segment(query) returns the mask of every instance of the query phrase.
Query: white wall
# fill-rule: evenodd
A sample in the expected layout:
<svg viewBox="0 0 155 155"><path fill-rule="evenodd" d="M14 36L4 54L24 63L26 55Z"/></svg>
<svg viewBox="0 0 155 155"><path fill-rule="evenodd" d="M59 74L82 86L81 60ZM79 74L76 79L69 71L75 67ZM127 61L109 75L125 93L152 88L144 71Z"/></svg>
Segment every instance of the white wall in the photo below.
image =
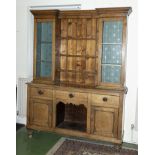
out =
<svg viewBox="0 0 155 155"><path fill-rule="evenodd" d="M17 9L16 7L17 13L16 17L17 19L17 33L16 31L17 37L17 46L16 44L17 50L17 56L16 54L17 62L17 70L16 68L17 75L17 79L20 77L28 77L28 78L32 77L32 50L33 44L32 35L33 31L31 27L33 27L32 17L31 16L28 10L29 5L30 6L51 5L58 5L77 4L81 4L81 9L89 9L109 7L119 7L128 6L132 7L133 11L129 17L128 26L128 35L127 58L127 75L126 80L127 80L126 84L128 88L128 93L126 97L125 107L125 111L124 134L124 142L137 143L138 143L137 131L135 129L131 130L131 124L133 124L138 121L135 121L136 114L137 92L137 1L135 0L80 0L56 0L58 1L52 0L36 0L38 1L30 0L17 0Z"/></svg>

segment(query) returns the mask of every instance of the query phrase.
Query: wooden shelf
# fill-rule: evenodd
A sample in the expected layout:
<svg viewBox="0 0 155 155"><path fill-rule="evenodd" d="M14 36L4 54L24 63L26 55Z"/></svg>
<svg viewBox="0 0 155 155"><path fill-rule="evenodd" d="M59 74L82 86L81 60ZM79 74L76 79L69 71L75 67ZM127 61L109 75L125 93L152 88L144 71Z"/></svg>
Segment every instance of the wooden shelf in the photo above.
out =
<svg viewBox="0 0 155 155"><path fill-rule="evenodd" d="M76 37L60 37L60 39L73 40L96 40L96 38L92 37L94 38L90 37L78 37L80 38Z"/></svg>
<svg viewBox="0 0 155 155"><path fill-rule="evenodd" d="M65 54L61 54L56 56L61 56L74 57L80 57L93 58L97 58L98 56L85 55L73 55Z"/></svg>
<svg viewBox="0 0 155 155"><path fill-rule="evenodd" d="M95 72L91 71L79 70L68 70L62 69L58 69L55 71L62 72L71 72L76 74L77 73L84 73L93 74L97 74L97 71L93 71Z"/></svg>
<svg viewBox="0 0 155 155"><path fill-rule="evenodd" d="M75 130L83 132L86 132L86 123L79 123L68 121L64 121L57 126L59 128L67 129L74 130Z"/></svg>

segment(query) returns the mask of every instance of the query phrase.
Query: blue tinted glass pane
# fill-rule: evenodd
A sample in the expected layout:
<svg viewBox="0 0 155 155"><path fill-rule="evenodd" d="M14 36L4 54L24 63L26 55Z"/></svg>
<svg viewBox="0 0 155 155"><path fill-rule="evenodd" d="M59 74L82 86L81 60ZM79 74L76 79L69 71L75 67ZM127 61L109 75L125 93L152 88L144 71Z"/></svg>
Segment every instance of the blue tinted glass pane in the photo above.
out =
<svg viewBox="0 0 155 155"><path fill-rule="evenodd" d="M103 38L103 43L122 43L122 31L123 25L122 21L107 21L109 22L104 22L103 33L104 33Z"/></svg>
<svg viewBox="0 0 155 155"><path fill-rule="evenodd" d="M103 51L102 58L102 63L115 64L121 64L121 51L122 45L103 45L102 50Z"/></svg>
<svg viewBox="0 0 155 155"><path fill-rule="evenodd" d="M43 43L41 45L41 60L44 61L51 61L52 57L52 51L51 53L52 48L52 44L50 43L51 44Z"/></svg>
<svg viewBox="0 0 155 155"><path fill-rule="evenodd" d="M121 68L121 64L122 60L121 59L122 43L123 25L122 21L105 21L107 22L103 22L103 26L102 49L102 69L101 80L102 82L115 83L120 83Z"/></svg>
<svg viewBox="0 0 155 155"><path fill-rule="evenodd" d="M41 62L41 69L40 76L43 77L49 77L51 72L51 63L45 62Z"/></svg>
<svg viewBox="0 0 155 155"><path fill-rule="evenodd" d="M52 41L52 37L50 36L52 36L51 32L52 34L51 28L52 30L52 26L50 22L45 22L47 23L42 23L42 34L41 32L42 36L41 38L42 42L51 42Z"/></svg>
<svg viewBox="0 0 155 155"><path fill-rule="evenodd" d="M51 75L52 70L51 67L52 61L51 63L52 57L52 23L50 22L40 22L38 23L37 24L37 57L36 72L36 76L39 77L50 77Z"/></svg>
<svg viewBox="0 0 155 155"><path fill-rule="evenodd" d="M102 80L103 82L114 83L120 83L120 68L121 70L120 66L113 66L109 65L105 65L103 66L102 67Z"/></svg>

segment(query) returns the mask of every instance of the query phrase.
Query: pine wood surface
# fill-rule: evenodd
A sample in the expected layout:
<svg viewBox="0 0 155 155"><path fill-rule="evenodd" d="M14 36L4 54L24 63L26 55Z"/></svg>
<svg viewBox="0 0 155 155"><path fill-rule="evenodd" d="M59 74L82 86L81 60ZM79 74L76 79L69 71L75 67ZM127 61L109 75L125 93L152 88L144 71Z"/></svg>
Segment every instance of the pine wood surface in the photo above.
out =
<svg viewBox="0 0 155 155"><path fill-rule="evenodd" d="M49 86L45 88L43 84L43 88L37 84L28 84L29 93L28 108L29 106L28 115L30 119L26 126L29 128L50 131L58 132L64 134L68 133L68 135L79 135L73 133L79 133L80 136L88 137L94 139L98 139L98 135L100 140L106 140L111 141L116 143L121 140L118 136L119 131L118 130L119 118L122 117L120 112L118 116L118 111L120 108L120 102L119 98L124 94L120 93L109 93L101 91L97 94L92 91L90 92L85 92L78 88L76 88L76 91L66 90L60 87L56 89ZM59 129L56 125L56 112L57 106L61 101L65 104L71 103L77 105L81 105L81 104L85 106L87 110L86 125L86 131L84 134L83 132L65 129ZM35 95L42 90L46 94L41 94ZM109 100L104 101L105 96ZM69 98L71 93L74 97ZM48 94L52 95L47 97Z"/></svg>
<svg viewBox="0 0 155 155"><path fill-rule="evenodd" d="M123 124L122 119L124 103L124 95L126 92L125 81L125 77L127 33L127 16L131 13L132 9L129 7L124 7L120 8L100 8L93 10L66 11L54 10L30 10L34 16L34 42L33 75L33 82L28 83L27 110L27 127L31 129L51 131L72 136L76 136L85 137L98 140L102 140L120 144L122 142L123 128ZM123 22L122 50L121 53L121 70L120 83L116 84L112 83L105 83L101 81L101 57L102 45L103 23L110 20L115 21L119 20ZM52 34L52 69L51 76L47 78L36 76L36 69L37 37L37 22L51 21L53 25ZM59 126L63 126L66 122L70 125L75 123L76 125L84 124L84 130L71 130L71 128L59 128Z"/></svg>

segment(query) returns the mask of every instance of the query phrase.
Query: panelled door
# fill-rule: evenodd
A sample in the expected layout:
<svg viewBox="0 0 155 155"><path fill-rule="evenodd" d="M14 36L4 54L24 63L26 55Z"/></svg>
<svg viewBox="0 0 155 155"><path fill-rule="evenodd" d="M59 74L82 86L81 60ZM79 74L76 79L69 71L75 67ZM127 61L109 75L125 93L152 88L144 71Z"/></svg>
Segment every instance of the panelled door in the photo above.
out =
<svg viewBox="0 0 155 155"><path fill-rule="evenodd" d="M117 137L117 133L118 117L118 109L116 108L104 107L96 106L92 106L91 109L91 133L97 135L108 137Z"/></svg>
<svg viewBox="0 0 155 155"><path fill-rule="evenodd" d="M48 127L47 128L52 126L52 101L47 100L35 99L31 99L30 102L30 124L33 125L44 127Z"/></svg>

